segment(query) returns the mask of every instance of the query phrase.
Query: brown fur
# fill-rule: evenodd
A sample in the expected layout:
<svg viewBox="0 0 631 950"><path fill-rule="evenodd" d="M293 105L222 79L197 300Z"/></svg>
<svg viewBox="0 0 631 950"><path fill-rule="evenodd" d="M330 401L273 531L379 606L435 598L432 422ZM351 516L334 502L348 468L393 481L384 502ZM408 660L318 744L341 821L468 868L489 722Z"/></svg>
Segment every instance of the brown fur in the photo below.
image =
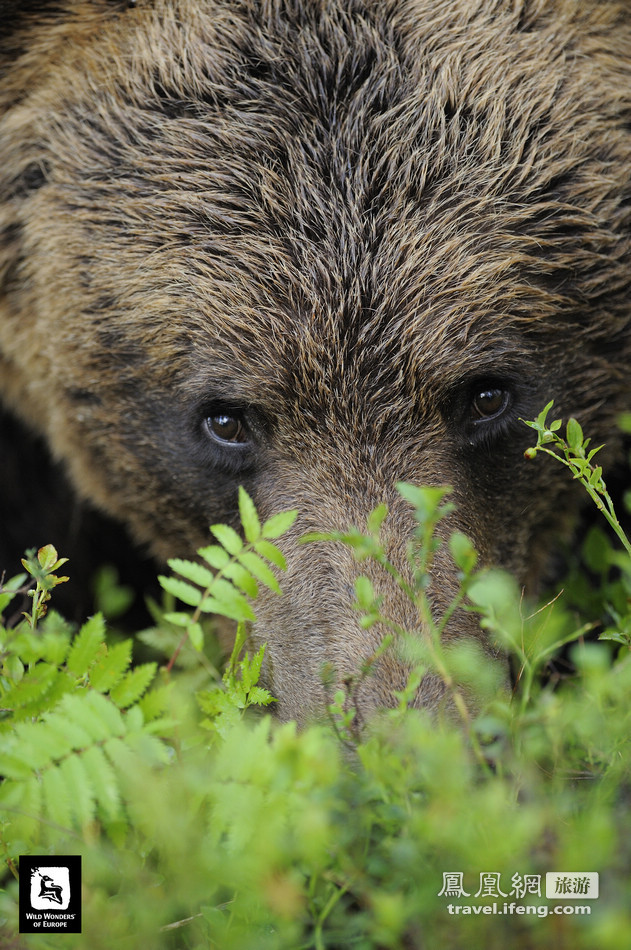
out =
<svg viewBox="0 0 631 950"><path fill-rule="evenodd" d="M282 715L304 717L322 705L321 665L330 660L343 680L376 648L381 632L360 630L351 604L356 565L339 545L298 545L304 530L360 525L379 500L391 507L385 530L391 558L402 567L412 525L410 509L395 493L395 481L452 485L458 508L449 525L469 533L485 562L504 565L524 583L541 572L550 531L557 531L578 503L561 468L522 460L530 436L521 423L554 397L559 415L576 414L589 433L616 452L615 415L629 404L631 238L631 15L627 3L594 0L140 0L133 6L101 0L9 4L0 95L0 366L2 401L43 435L81 494L122 520L159 557L188 553L206 541L208 523L236 519L236 485L245 484L263 516L297 506L301 517L284 545L289 561L283 599L263 599L255 636L268 644L268 679ZM359 694L360 712L390 701L408 673L394 657L387 657ZM220 447L205 435L203 419L217 412L242 414L251 445ZM470 407L477 391L492 386L507 391L510 402L497 420L478 420ZM393 619L414 629L419 622L385 576L371 572ZM439 611L458 583L444 550L435 564L432 596ZM420 688L417 704L434 705L441 689L428 678ZM469 615L449 635L481 635Z"/></svg>

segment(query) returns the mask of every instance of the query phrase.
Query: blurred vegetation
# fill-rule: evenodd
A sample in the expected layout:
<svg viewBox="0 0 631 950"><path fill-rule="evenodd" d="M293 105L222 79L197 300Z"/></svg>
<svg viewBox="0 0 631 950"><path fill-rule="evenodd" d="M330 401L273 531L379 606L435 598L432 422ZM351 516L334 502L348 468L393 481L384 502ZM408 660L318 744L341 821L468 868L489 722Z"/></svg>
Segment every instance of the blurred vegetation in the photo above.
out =
<svg viewBox="0 0 631 950"><path fill-rule="evenodd" d="M292 522L292 512L261 523L247 494L239 492L243 537L221 525L197 562L172 561L162 605L151 605L156 624L130 641L110 632L101 614L89 619L78 632L49 607L63 562L51 545L26 555L23 573L4 582L0 590L0 762L0 844L7 870L0 898L0 945L29 948L151 948L155 950L343 950L495 950L535 948L621 950L631 945L631 810L630 806L631 560L603 480L576 422L547 425L548 406L534 423L538 450L555 452L607 510L614 537L595 527L585 539L583 557L597 584L573 568L562 595L539 608L526 606L513 580L500 572L476 570L476 553L463 535L452 536L449 550L461 576L461 591L444 618L432 617L427 598L437 524L449 509L448 490L399 487L416 511L419 531L410 551L416 582L411 586L399 578L428 631L422 644L388 622L366 576L356 582L356 607L364 626L380 623L388 632L384 646L414 648L415 668L396 708L382 711L359 736L354 728L353 683L335 695L326 720L298 732L294 723L280 724L266 710L273 698L257 684L262 655L241 655L259 586L277 587L284 560L274 542ZM83 855L83 934L17 935L19 855L36 853ZM511 657L516 687L505 690L505 660L494 661L469 641L445 648L440 635L450 612L458 607L476 610L493 643ZM598 872L599 898L548 900L544 876L552 872ZM329 535L350 544L359 560L374 559L392 573L379 538L385 509L372 514L366 530ZM409 699L427 671L441 676L450 703L434 714L408 708ZM210 615L220 613L237 621L237 642L224 674L220 674ZM100 581L100 598L116 617L128 598L115 577L104 575ZM155 659L133 663L137 646ZM373 675L368 663L358 676Z"/></svg>

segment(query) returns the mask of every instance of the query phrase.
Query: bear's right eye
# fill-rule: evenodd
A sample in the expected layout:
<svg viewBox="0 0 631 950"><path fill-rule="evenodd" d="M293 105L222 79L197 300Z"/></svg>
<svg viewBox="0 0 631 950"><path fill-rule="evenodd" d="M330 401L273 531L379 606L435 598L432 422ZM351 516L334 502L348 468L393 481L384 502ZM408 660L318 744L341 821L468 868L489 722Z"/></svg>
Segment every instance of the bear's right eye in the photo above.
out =
<svg viewBox="0 0 631 950"><path fill-rule="evenodd" d="M487 421L495 418L502 414L509 404L510 396L506 389L492 386L477 389L473 394L472 405L474 421Z"/></svg>
<svg viewBox="0 0 631 950"><path fill-rule="evenodd" d="M242 445L250 441L248 429L242 417L238 413L230 412L217 412L216 414L206 417L204 424L207 434L214 440L223 444L234 445Z"/></svg>

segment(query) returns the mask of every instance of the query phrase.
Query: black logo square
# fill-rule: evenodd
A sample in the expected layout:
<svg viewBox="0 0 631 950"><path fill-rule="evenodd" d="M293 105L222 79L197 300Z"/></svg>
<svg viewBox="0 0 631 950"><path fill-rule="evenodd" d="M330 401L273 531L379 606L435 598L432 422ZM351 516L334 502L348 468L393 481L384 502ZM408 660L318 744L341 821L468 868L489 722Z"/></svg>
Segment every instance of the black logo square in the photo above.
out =
<svg viewBox="0 0 631 950"><path fill-rule="evenodd" d="M64 933L81 933L81 855L52 856L48 855L22 855L19 860L19 933L59 932Z"/></svg>

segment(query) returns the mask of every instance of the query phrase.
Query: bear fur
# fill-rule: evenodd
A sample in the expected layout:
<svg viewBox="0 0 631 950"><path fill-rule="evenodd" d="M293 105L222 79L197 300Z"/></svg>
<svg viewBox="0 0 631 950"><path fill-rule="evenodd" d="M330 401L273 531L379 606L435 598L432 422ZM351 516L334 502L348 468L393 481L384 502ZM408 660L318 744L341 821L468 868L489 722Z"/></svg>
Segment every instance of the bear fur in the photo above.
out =
<svg viewBox="0 0 631 950"><path fill-rule="evenodd" d="M456 527L471 537L484 563L503 566L530 587L545 570L551 536L566 531L581 501L559 464L523 460L533 434L522 425L553 398L556 416L575 415L614 465L622 453L615 419L631 402L631 8L622 0L94 0L4 2L0 51L0 393L5 410L42 440L78 495L122 523L157 558L192 555L217 520L237 525L237 486L245 485L263 518L296 507L300 517L282 545L288 560L283 598L263 597L252 639L268 643L266 677L282 717L306 718L323 705L322 664L332 664L341 684L374 652L384 631L361 629L352 606L358 568L341 544L299 544L303 532L361 526L377 502L389 504L384 534L389 556L403 570L413 523L410 507L395 491L396 481L452 486L456 512L440 527L443 538ZM406 663L387 653L356 695L360 716L392 700L407 679ZM406 628L419 628L413 610L382 571L368 567L386 613ZM457 590L457 573L443 544L436 559L430 596L439 613ZM482 637L472 613L455 617L446 637ZM426 676L414 704L431 707L440 700L441 684Z"/></svg>

